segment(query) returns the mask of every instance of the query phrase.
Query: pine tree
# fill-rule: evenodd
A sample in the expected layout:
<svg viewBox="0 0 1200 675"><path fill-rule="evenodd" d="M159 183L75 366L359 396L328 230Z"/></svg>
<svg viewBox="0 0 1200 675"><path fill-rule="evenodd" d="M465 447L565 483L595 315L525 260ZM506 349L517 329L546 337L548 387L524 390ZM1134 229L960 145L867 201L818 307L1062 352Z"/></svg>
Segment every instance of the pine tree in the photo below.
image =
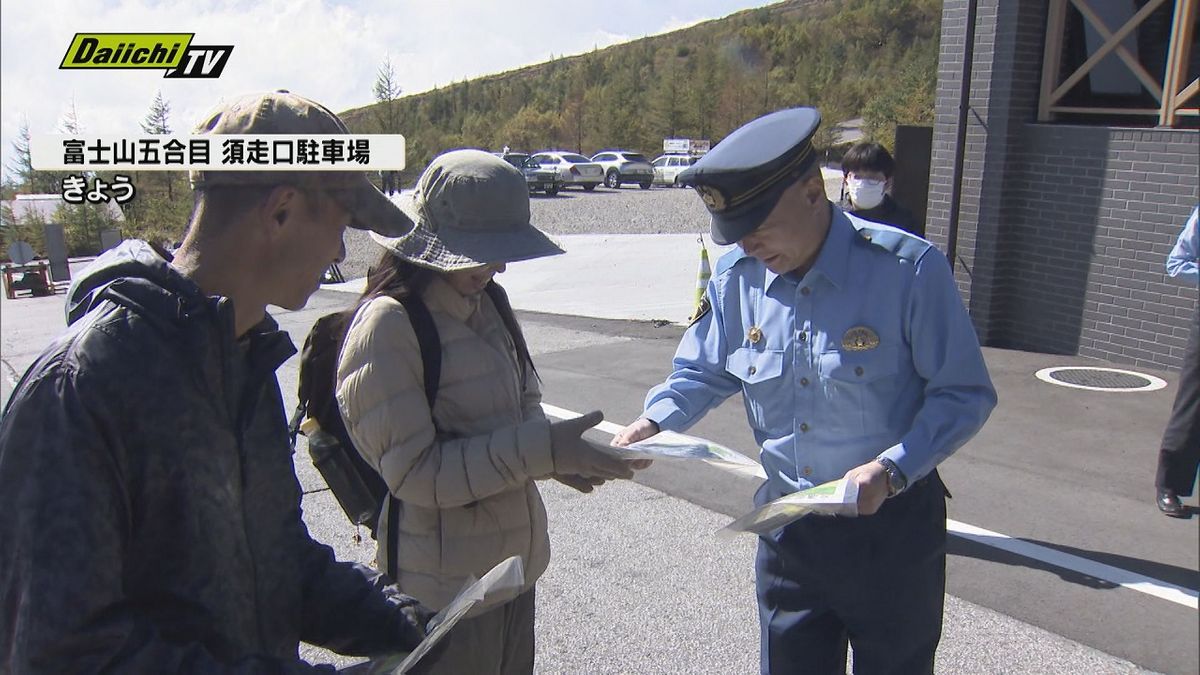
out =
<svg viewBox="0 0 1200 675"><path fill-rule="evenodd" d="M27 119L23 117L19 126L17 138L12 141L14 155L7 167L11 173L18 188L36 191L33 187L35 171L32 167L31 152L30 148L31 136Z"/></svg>
<svg viewBox="0 0 1200 675"><path fill-rule="evenodd" d="M156 95L147 114L140 124L144 133L152 135L169 135L171 131L169 118L170 114L170 104L164 99L160 89ZM174 172L159 172L159 180L166 189L168 203L174 200L173 194Z"/></svg>
<svg viewBox="0 0 1200 675"><path fill-rule="evenodd" d="M384 63L379 67L372 91L377 104L374 110L375 121L380 134L395 134L400 133L399 124L399 115L395 101L399 98L401 91L390 56L385 56ZM393 171L382 171L383 191L387 194L393 194L398 188L397 173Z"/></svg>
<svg viewBox="0 0 1200 675"><path fill-rule="evenodd" d="M170 112L170 104L164 99L160 89L156 95L146 116L140 124L144 133L154 135L167 135L171 133L169 120Z"/></svg>

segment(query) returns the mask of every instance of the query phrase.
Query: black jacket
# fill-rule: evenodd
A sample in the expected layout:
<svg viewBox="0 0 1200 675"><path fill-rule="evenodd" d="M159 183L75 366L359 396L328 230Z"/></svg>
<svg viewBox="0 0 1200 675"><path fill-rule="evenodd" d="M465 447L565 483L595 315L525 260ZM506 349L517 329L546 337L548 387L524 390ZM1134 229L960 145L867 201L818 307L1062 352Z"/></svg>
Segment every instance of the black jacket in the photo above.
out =
<svg viewBox="0 0 1200 675"><path fill-rule="evenodd" d="M855 216L869 221L893 226L923 237L923 230L912 212L902 206L889 195L885 193L883 202L872 209L856 209L848 198L842 204L843 210Z"/></svg>
<svg viewBox="0 0 1200 675"><path fill-rule="evenodd" d="M268 318L236 343L231 301L205 295L143 242L130 241L100 257L74 284L68 300L68 329L42 353L20 381L0 425L0 671L13 673L136 672L302 672L312 668L297 658L300 640L352 655L410 650L421 637L407 616L411 599L383 586L382 578L363 566L336 562L330 548L313 541L301 519L301 490L295 475L275 369L296 351L288 337Z"/></svg>

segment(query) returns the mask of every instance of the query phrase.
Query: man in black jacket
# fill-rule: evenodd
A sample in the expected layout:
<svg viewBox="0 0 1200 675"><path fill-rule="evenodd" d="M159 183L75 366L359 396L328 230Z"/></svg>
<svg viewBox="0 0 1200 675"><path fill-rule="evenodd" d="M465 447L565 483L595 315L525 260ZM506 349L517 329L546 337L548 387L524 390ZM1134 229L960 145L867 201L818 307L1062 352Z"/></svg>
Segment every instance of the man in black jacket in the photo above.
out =
<svg viewBox="0 0 1200 675"><path fill-rule="evenodd" d="M854 216L873 222L894 226L914 234L923 235L923 231L911 211L900 205L890 194L895 166L894 158L881 144L870 142L861 142L849 149L842 159L843 183L843 209Z"/></svg>
<svg viewBox="0 0 1200 675"><path fill-rule="evenodd" d="M275 371L296 349L265 311L268 304L299 310L318 286L323 269L343 256L342 233L349 223L393 236L411 230L411 222L357 172L228 172L193 175L198 195L186 239L170 262L144 242L128 241L100 257L73 285L67 306L68 329L45 350L21 379L0 424L0 669L14 673L116 672L191 673L305 672L313 668L297 658L301 640L347 654L377 655L411 650L422 638L428 612L365 567L336 561L330 548L312 540L301 518L301 500ZM278 92L240 99L213 112L197 133L240 134L287 133L317 136L349 133L334 113L300 96Z"/></svg>

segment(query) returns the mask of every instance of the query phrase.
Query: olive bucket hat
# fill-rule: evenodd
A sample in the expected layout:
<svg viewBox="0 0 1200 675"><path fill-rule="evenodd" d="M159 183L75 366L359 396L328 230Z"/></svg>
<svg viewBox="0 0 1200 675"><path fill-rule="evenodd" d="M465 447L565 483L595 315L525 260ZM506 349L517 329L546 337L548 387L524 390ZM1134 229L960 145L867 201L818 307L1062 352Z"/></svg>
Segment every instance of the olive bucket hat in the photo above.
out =
<svg viewBox="0 0 1200 675"><path fill-rule="evenodd" d="M562 249L531 224L528 188L523 173L505 161L489 153L477 150L454 150L436 157L421 175L414 191L399 198L400 208L416 223L411 233L398 237L388 237L372 232L371 236L378 243L409 262L439 271L452 271L489 264L514 262L563 253Z"/></svg>

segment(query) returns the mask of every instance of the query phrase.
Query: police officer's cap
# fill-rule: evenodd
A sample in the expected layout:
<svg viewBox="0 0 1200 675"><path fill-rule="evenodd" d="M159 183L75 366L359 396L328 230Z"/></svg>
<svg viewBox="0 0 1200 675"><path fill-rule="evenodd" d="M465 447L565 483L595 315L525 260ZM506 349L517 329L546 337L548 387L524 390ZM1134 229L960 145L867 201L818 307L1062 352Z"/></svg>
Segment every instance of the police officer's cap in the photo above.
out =
<svg viewBox="0 0 1200 675"><path fill-rule="evenodd" d="M694 188L700 195L711 214L711 232L713 240L720 244L730 244L738 241L759 226L775 206L781 194L809 169L815 160L812 138L820 123L820 113L814 108L795 108L775 112L756 119L734 131L695 164L680 173L678 179L680 183Z"/></svg>

